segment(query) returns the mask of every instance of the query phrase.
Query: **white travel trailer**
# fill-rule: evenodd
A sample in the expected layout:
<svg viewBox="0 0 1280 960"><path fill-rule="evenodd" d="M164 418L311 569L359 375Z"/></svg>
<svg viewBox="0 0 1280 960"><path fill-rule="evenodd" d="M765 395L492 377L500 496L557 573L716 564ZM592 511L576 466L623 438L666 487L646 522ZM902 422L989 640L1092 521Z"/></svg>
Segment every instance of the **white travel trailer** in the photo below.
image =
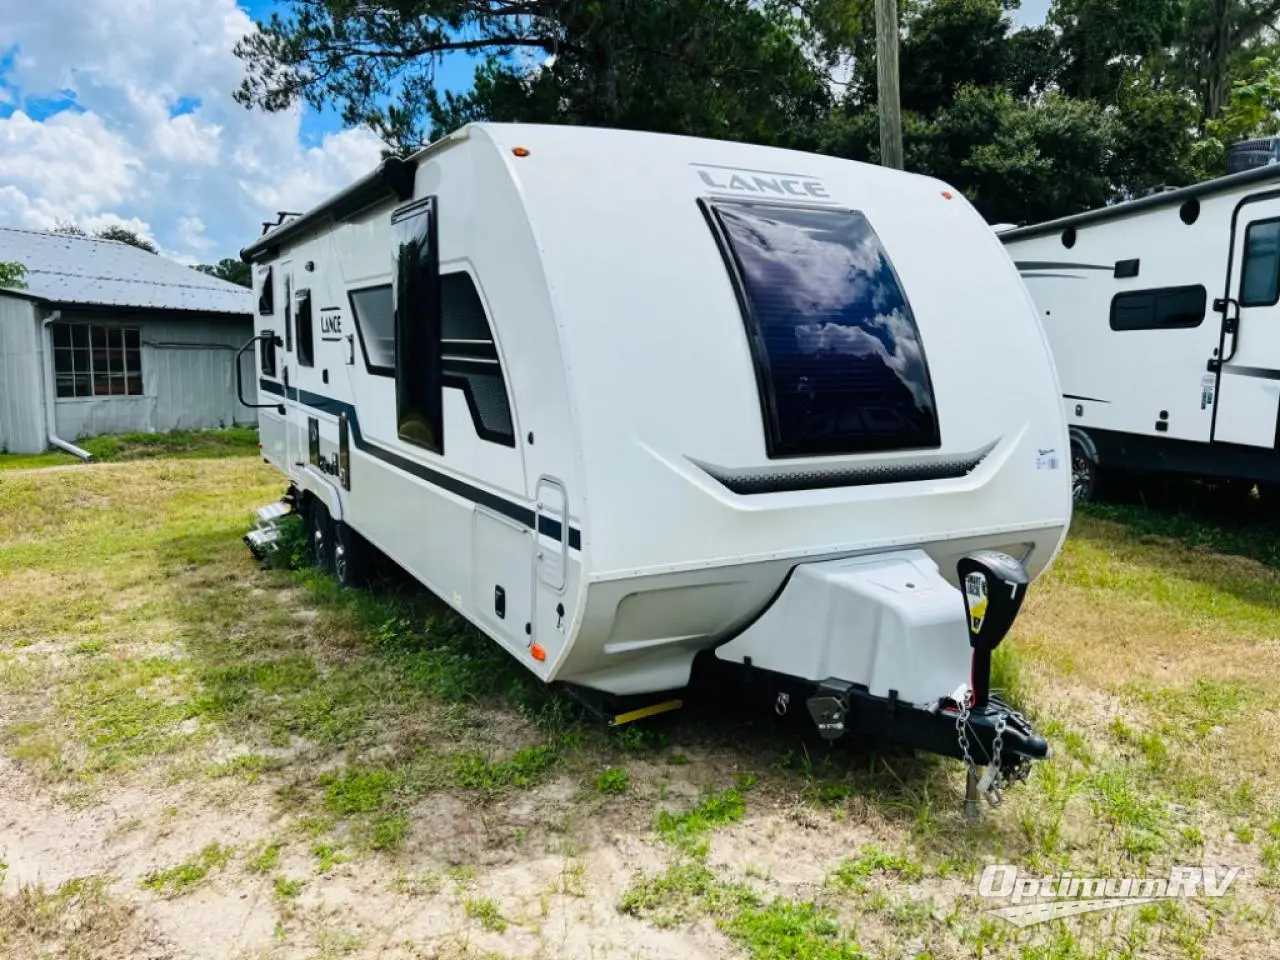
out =
<svg viewBox="0 0 1280 960"><path fill-rule="evenodd" d="M1071 512L1065 429L1054 368L1031 301L1000 243L961 195L933 179L831 158L718 141L588 128L472 124L404 160L393 160L312 211L269 230L241 254L254 268L263 455L289 477L290 494L249 540L266 544L273 514L293 507L306 516L318 559L355 583L362 549L383 551L544 681L561 683L623 719L678 701L695 668L747 679L780 714L801 698L825 735L875 734L989 767L989 783L1046 753L1045 741L987 690L989 653L1011 624L1028 582L1047 568L1063 541Z"/></svg>
<svg viewBox="0 0 1280 960"><path fill-rule="evenodd" d="M1013 229L997 229L1036 302L1058 368L1072 441L1073 489L1078 500L1092 498L1100 469L1164 472L1260 485L1266 496L1280 479L1280 168L1271 165L1045 223Z"/></svg>

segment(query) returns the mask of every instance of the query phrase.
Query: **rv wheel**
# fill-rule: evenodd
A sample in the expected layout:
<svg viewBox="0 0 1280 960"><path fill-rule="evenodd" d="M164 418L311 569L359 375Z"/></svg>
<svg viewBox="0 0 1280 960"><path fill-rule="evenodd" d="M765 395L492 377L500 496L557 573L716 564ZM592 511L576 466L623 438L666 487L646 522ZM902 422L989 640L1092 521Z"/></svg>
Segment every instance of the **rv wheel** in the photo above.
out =
<svg viewBox="0 0 1280 960"><path fill-rule="evenodd" d="M366 556L363 548L364 543L360 535L345 523L337 522L333 524L333 565L336 578L342 587L359 588L365 584Z"/></svg>
<svg viewBox="0 0 1280 960"><path fill-rule="evenodd" d="M308 527L311 555L314 563L323 571L331 572L333 568L333 522L326 505L320 499L312 499L309 512L310 520Z"/></svg>
<svg viewBox="0 0 1280 960"><path fill-rule="evenodd" d="M1088 455L1080 443L1073 440L1071 444L1072 486L1073 500L1077 502L1087 502L1093 500L1097 484L1097 465Z"/></svg>

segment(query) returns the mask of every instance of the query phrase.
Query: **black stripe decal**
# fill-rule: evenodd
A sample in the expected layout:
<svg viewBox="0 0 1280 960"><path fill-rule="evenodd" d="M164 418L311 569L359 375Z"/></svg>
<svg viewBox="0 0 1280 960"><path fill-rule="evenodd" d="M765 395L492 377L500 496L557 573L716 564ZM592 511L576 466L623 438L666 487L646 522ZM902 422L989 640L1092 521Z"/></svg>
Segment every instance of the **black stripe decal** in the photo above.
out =
<svg viewBox="0 0 1280 960"><path fill-rule="evenodd" d="M1280 370L1275 369L1227 365L1221 367L1222 373L1254 378L1280 380Z"/></svg>
<svg viewBox="0 0 1280 960"><path fill-rule="evenodd" d="M288 388L287 397L310 408L336 417L346 412L353 440L358 449L394 467L435 486L501 514L533 530L536 516L534 510L408 459L392 451L372 443L363 436L355 407L345 402L304 390ZM538 532L554 540L561 539L561 522L544 516L539 519ZM286 396L286 389L280 385L260 378L260 390L280 396ZM568 547L574 550L581 550L581 534L578 528L569 526Z"/></svg>
<svg viewBox="0 0 1280 960"><path fill-rule="evenodd" d="M1015 266L1020 270L1069 269L1094 270L1114 272L1114 264L1108 265L1099 265L1080 263L1049 261L1015 261Z"/></svg>
<svg viewBox="0 0 1280 960"><path fill-rule="evenodd" d="M1039 272L1030 272L1023 275L1025 279L1058 278L1078 280L1085 280L1083 276L1061 273Z"/></svg>
<svg viewBox="0 0 1280 960"><path fill-rule="evenodd" d="M1108 404L1111 402L1102 399L1076 395L1063 395L1064 399L1102 403Z"/></svg>

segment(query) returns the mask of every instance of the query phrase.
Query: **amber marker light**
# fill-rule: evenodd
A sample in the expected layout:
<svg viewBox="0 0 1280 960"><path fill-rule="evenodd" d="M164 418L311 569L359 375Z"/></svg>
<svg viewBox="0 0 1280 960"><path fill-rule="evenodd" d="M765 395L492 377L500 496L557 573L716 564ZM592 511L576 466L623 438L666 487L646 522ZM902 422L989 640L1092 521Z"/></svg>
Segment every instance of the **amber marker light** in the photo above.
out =
<svg viewBox="0 0 1280 960"><path fill-rule="evenodd" d="M513 154L518 157L525 157L529 156L530 151L526 148L518 146L512 149Z"/></svg>
<svg viewBox="0 0 1280 960"><path fill-rule="evenodd" d="M543 662L546 658L546 651L540 644L534 643L530 649L531 654L536 661Z"/></svg>

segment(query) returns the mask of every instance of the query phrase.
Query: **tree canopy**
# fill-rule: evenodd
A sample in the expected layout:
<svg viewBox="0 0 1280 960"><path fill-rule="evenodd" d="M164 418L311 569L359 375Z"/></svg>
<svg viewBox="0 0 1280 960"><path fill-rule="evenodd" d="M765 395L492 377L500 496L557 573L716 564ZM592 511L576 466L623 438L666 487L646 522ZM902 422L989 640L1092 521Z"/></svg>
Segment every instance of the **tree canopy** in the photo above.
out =
<svg viewBox="0 0 1280 960"><path fill-rule="evenodd" d="M223 258L216 265L201 264L193 268L198 271L238 285L252 288L252 277L250 265L239 259L229 258Z"/></svg>
<svg viewBox="0 0 1280 960"><path fill-rule="evenodd" d="M101 239L123 242L139 248L153 254L158 254L159 250L152 242L140 236L135 232L121 226L109 226L93 232L92 236ZM84 237L91 236L84 228L74 223L60 223L52 232Z"/></svg>
<svg viewBox="0 0 1280 960"><path fill-rule="evenodd" d="M878 160L874 0L370 0L291 0L236 47L247 72L236 97L247 107L279 111L300 102L337 108L349 124L367 124L385 140L389 151L402 152L475 119L614 126L794 147L874 162ZM1230 142L1280 130L1280 0L1054 0L1045 26L1017 29L1010 14L1019 0L899 0L905 148L908 168L944 178L963 190L991 220L1029 222L1220 174ZM464 94L440 92L434 76L443 56L475 56L475 84Z"/></svg>

